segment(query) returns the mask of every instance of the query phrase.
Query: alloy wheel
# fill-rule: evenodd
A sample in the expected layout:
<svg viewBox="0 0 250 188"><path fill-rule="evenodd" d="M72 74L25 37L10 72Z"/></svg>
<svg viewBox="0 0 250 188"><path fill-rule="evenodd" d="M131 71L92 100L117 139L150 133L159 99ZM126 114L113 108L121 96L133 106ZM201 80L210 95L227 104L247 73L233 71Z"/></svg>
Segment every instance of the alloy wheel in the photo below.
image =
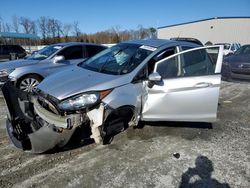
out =
<svg viewBox="0 0 250 188"><path fill-rule="evenodd" d="M26 78L20 82L20 87L19 85L20 90L28 92L32 92L33 90L37 88L37 87L40 82L37 80L33 78Z"/></svg>

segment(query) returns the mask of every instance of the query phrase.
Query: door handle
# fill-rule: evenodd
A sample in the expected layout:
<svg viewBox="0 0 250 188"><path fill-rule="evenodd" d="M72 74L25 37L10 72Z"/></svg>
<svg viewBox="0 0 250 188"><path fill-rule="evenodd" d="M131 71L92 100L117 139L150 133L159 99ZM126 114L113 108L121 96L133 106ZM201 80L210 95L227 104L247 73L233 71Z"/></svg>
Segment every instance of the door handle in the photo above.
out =
<svg viewBox="0 0 250 188"><path fill-rule="evenodd" d="M199 88L203 88L210 87L214 84L205 82L201 82L194 85L196 86L194 87Z"/></svg>

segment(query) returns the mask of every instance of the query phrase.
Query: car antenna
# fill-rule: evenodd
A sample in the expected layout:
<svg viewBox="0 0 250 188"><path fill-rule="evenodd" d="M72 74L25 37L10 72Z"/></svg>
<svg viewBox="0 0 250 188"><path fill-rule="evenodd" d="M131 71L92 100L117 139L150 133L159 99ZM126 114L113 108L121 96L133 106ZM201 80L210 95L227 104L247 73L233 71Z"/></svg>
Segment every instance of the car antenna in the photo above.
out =
<svg viewBox="0 0 250 188"><path fill-rule="evenodd" d="M180 31L178 36L177 39L178 40L179 39L182 32L183 31Z"/></svg>

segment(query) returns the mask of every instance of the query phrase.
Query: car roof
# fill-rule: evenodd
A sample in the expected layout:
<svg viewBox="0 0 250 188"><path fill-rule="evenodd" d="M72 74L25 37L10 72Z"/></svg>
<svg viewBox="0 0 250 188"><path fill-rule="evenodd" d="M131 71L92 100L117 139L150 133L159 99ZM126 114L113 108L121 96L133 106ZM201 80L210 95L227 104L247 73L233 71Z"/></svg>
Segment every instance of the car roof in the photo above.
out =
<svg viewBox="0 0 250 188"><path fill-rule="evenodd" d="M51 44L54 46L59 46L57 45L61 46L65 46L80 45L90 45L99 46L106 47L100 44L89 43L79 42L63 42L65 43L61 43Z"/></svg>
<svg viewBox="0 0 250 188"><path fill-rule="evenodd" d="M174 38L170 38L170 40L181 41L189 42L197 44L203 46L202 42L199 40L195 38L185 37L172 37Z"/></svg>
<svg viewBox="0 0 250 188"><path fill-rule="evenodd" d="M123 43L135 44L144 45L150 46L155 48L159 48L163 46L173 46L178 44L181 45L186 45L195 47L199 47L200 45L190 42L183 41L179 41L163 39L147 39L145 40L135 40L124 42Z"/></svg>
<svg viewBox="0 0 250 188"><path fill-rule="evenodd" d="M162 39L148 39L144 40L134 40L125 42L123 43L137 44L141 45L145 45L157 48L159 48L159 47L164 45L173 43L174 44L175 42L170 40Z"/></svg>

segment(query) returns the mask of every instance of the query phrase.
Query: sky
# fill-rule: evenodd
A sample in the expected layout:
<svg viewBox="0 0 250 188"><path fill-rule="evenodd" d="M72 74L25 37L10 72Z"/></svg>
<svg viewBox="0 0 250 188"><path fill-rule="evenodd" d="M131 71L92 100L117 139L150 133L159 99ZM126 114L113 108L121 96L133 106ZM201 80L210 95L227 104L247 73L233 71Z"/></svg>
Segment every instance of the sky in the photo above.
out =
<svg viewBox="0 0 250 188"><path fill-rule="evenodd" d="M120 30L135 29L140 25L144 27L159 27L203 19L215 17L238 17L242 16L250 17L250 0L122 0L53 0L1 0L0 7L0 17L6 22L12 22L12 17L15 15L19 17L23 16L35 20L42 16L58 19L63 23L72 23L78 20L81 32L88 33L93 33L106 30L115 27L119 28Z"/></svg>

